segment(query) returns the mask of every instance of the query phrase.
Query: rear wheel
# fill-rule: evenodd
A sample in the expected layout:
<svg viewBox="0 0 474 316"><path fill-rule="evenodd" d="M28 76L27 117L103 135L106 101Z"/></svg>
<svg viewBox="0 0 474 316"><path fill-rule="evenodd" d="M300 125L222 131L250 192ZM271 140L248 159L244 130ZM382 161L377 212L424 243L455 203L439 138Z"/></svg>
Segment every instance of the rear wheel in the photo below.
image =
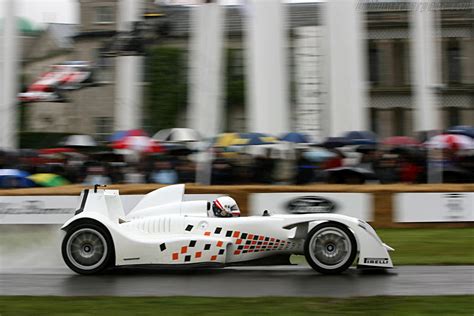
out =
<svg viewBox="0 0 474 316"><path fill-rule="evenodd" d="M341 224L333 222L327 222L319 225L313 228L309 233L305 241L304 250L306 259L313 269L321 273L328 274L335 274L340 273L346 270L350 267L356 256L357 252L357 244L354 236L350 230L345 226Z"/></svg>
<svg viewBox="0 0 474 316"><path fill-rule="evenodd" d="M72 227L67 232L62 243L62 255L65 262L72 270L80 274L91 274L98 273L110 266L113 258L113 245L112 240L107 230L96 224L92 223L83 223Z"/></svg>

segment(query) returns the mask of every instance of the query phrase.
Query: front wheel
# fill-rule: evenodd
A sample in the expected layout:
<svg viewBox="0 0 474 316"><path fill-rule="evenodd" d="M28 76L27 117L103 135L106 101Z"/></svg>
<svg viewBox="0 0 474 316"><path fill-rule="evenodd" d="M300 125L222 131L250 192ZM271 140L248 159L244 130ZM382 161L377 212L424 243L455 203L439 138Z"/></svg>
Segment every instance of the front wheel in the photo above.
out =
<svg viewBox="0 0 474 316"><path fill-rule="evenodd" d="M92 274L101 272L109 266L113 257L113 244L109 233L103 228L93 223L83 223L69 229L64 238L62 244L62 257L66 264L74 271L80 274Z"/></svg>
<svg viewBox="0 0 474 316"><path fill-rule="evenodd" d="M327 222L314 227L308 234L304 246L304 250L306 259L313 269L321 273L328 274L336 274L341 273L349 268L353 262L357 254L357 244L354 236L350 230L345 226L341 224L332 222Z"/></svg>

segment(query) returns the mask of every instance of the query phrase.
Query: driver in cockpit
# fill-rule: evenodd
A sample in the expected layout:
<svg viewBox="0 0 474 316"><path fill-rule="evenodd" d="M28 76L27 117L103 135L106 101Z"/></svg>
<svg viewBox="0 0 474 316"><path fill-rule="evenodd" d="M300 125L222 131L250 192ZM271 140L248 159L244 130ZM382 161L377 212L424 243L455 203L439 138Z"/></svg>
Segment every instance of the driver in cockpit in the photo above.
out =
<svg viewBox="0 0 474 316"><path fill-rule="evenodd" d="M214 216L217 217L240 217L240 210L235 200L232 198L228 196L223 196L216 199L212 202L212 206L211 208Z"/></svg>

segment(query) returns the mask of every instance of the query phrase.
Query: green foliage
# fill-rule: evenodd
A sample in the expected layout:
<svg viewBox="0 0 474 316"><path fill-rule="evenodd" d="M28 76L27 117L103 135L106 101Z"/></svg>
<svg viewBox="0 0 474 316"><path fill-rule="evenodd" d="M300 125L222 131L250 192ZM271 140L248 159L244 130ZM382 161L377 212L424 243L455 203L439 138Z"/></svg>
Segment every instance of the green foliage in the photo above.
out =
<svg viewBox="0 0 474 316"><path fill-rule="evenodd" d="M243 106L245 103L245 80L244 65L244 61L241 55L243 50L233 49L228 49L226 57L226 89L225 93L226 99L226 103L227 107L239 106Z"/></svg>
<svg viewBox="0 0 474 316"><path fill-rule="evenodd" d="M62 140L65 136L72 135L67 133L60 133L26 132L21 132L19 135L19 142L20 148L25 148L36 149L53 147L57 146L58 142Z"/></svg>
<svg viewBox="0 0 474 316"><path fill-rule="evenodd" d="M188 71L186 55L186 51L181 48L163 46L151 48L147 51L146 72L146 80L148 83L145 94L145 126L152 132L162 129L176 127L178 114L187 107L188 88L187 84L188 78ZM228 49L226 55L225 68L225 78L224 93L226 105L228 109L235 106L243 106L245 103L245 84L244 61L242 55L242 50L236 49Z"/></svg>
<svg viewBox="0 0 474 316"><path fill-rule="evenodd" d="M186 107L187 97L187 65L185 51L184 49L171 47L154 47L147 51L146 74L146 80L148 83L145 94L145 125L152 131L156 131L161 129L175 127L178 114L181 109Z"/></svg>
<svg viewBox="0 0 474 316"><path fill-rule="evenodd" d="M27 297L10 297L6 296L0 297L0 312L2 316L17 315L46 315L50 316L59 315L111 315L115 316L128 315L293 315L384 315L471 315L474 308L474 301L471 296L410 296L386 297L382 296L374 297L335 298L261 297L250 298L200 297Z"/></svg>

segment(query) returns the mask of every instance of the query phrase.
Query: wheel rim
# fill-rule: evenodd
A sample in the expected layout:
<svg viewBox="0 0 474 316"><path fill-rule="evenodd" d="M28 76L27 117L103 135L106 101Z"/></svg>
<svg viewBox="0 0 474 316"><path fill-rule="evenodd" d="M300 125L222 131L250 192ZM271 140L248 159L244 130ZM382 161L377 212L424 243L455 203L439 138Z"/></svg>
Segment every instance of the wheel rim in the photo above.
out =
<svg viewBox="0 0 474 316"><path fill-rule="evenodd" d="M105 261L108 250L106 241L103 235L94 229L86 228L75 231L69 238L66 246L67 252L67 256L70 262L75 266L83 270L92 270L100 266Z"/></svg>
<svg viewBox="0 0 474 316"><path fill-rule="evenodd" d="M351 255L352 245L349 237L346 232L336 227L326 227L328 228L323 228L313 235L310 241L310 255L314 262L321 267L329 270L336 269L345 264Z"/></svg>

